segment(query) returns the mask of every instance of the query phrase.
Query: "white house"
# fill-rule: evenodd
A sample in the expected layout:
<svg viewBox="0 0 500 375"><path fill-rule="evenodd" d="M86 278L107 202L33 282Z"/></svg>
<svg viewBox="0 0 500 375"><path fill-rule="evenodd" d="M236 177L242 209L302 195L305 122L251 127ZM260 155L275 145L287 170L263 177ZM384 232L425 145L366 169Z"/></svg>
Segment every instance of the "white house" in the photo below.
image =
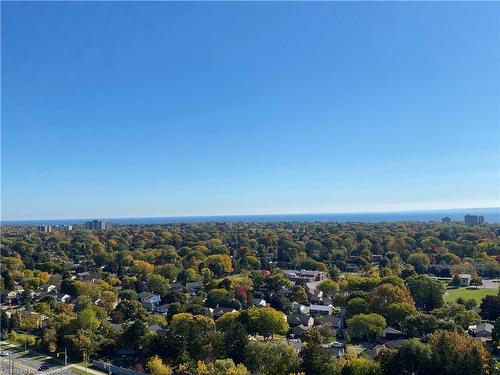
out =
<svg viewBox="0 0 500 375"><path fill-rule="evenodd" d="M68 294L60 294L58 297L58 301L62 302L63 303L70 303L71 301L71 296Z"/></svg>
<svg viewBox="0 0 500 375"><path fill-rule="evenodd" d="M48 285L46 289L46 292L49 293L57 293L57 287L54 285Z"/></svg>
<svg viewBox="0 0 500 375"><path fill-rule="evenodd" d="M268 305L265 299L261 298L253 298L252 301L253 305L257 307L266 307Z"/></svg>

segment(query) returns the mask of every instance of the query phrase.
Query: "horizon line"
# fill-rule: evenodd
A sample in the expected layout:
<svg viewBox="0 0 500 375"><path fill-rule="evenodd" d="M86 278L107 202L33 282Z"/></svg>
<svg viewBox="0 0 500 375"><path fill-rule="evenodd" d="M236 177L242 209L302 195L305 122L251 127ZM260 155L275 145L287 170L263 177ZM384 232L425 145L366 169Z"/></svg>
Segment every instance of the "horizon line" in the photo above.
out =
<svg viewBox="0 0 500 375"><path fill-rule="evenodd" d="M63 221L78 220L91 220L98 219L102 220L123 219L140 219L145 218L150 219L181 218L193 218L216 217L241 217L264 216L278 216L287 215L294 216L317 215L340 215L363 214L374 214L397 213L427 212L438 211L474 210L482 209L489 210L500 209L500 206L490 207L468 207L446 208L433 208L411 209L389 210L361 211L349 211L327 212L314 212L292 213L288 212L284 213L273 213L261 214L257 213L253 214L210 214L188 215L156 216L106 216L91 216L76 218L43 218L21 219L6 219L0 218L0 223L9 222L43 221L55 221L59 220Z"/></svg>

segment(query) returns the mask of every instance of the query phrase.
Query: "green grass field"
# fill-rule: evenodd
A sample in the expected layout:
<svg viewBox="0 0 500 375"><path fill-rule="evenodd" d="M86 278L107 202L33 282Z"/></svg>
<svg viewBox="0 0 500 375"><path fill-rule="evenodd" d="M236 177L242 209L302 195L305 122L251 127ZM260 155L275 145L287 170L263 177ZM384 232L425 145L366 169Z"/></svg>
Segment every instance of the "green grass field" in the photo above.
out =
<svg viewBox="0 0 500 375"><path fill-rule="evenodd" d="M89 373L84 370L82 370L78 368L73 367L69 369L72 371L70 372L72 372L79 375L88 375Z"/></svg>
<svg viewBox="0 0 500 375"><path fill-rule="evenodd" d="M487 295L497 295L498 289L494 288L484 289L473 289L459 288L457 289L451 289L446 292L444 299L447 302L455 302L457 298L461 297L466 300L471 299L475 299L479 307L482 299Z"/></svg>

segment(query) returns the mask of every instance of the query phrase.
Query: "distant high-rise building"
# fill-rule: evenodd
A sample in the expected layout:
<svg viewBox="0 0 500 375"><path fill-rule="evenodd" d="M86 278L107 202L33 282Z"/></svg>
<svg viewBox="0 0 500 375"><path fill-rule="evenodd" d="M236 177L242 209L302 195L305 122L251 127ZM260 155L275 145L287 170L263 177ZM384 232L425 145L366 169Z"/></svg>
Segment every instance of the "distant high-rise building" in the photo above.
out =
<svg viewBox="0 0 500 375"><path fill-rule="evenodd" d="M107 227L105 222L101 220L93 220L91 221L87 221L85 224L85 228L88 230L105 230Z"/></svg>
<svg viewBox="0 0 500 375"><path fill-rule="evenodd" d="M484 217L481 215L473 215L467 214L469 215L465 215L464 220L466 225L473 226L478 225L484 223Z"/></svg>
<svg viewBox="0 0 500 375"><path fill-rule="evenodd" d="M448 217L444 217L443 219L442 217L442 223L450 223L451 221L452 220Z"/></svg>
<svg viewBox="0 0 500 375"><path fill-rule="evenodd" d="M73 228L72 225L58 225L54 228L57 230L61 232L67 233L68 232L72 231Z"/></svg>
<svg viewBox="0 0 500 375"><path fill-rule="evenodd" d="M52 232L52 227L49 225L39 225L37 229L42 232Z"/></svg>

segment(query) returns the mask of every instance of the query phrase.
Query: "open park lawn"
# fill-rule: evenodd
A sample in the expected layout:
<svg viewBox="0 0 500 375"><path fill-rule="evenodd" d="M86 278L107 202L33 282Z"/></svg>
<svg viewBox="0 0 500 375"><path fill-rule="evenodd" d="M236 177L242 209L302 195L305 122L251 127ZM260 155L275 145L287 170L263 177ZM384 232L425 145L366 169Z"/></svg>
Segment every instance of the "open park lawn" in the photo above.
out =
<svg viewBox="0 0 500 375"><path fill-rule="evenodd" d="M466 300L471 299L475 299L479 307L480 303L481 305L481 300L487 295L497 295L499 289L495 288L482 288L475 289L460 288L454 289L447 290L446 295L445 293L444 300L447 302L454 302L457 298L461 297Z"/></svg>

